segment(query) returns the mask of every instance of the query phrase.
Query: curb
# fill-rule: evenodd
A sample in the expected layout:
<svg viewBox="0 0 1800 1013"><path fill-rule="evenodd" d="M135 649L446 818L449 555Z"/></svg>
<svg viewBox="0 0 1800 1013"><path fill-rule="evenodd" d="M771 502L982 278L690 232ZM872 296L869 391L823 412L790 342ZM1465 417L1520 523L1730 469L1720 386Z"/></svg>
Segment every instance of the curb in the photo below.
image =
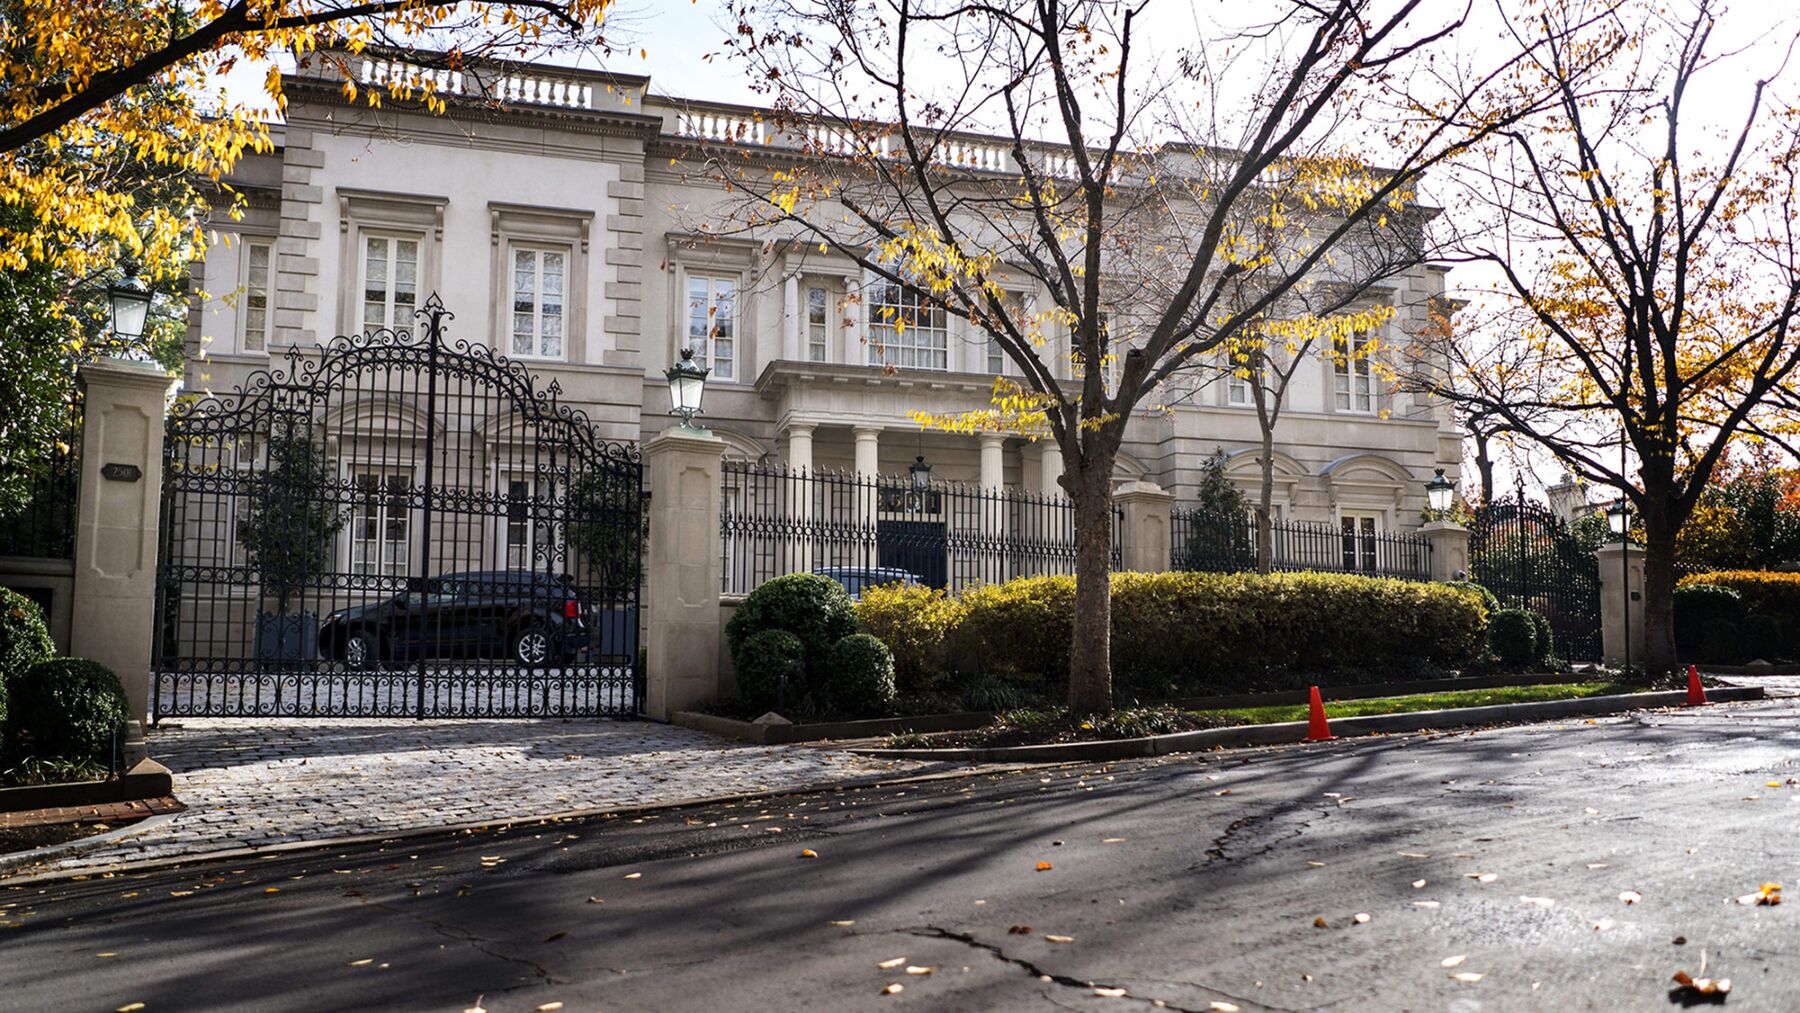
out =
<svg viewBox="0 0 1800 1013"><path fill-rule="evenodd" d="M876 758L924 760L928 759L993 762L1049 762L1117 760L1223 748L1285 744L1306 741L1307 721L1227 727L1117 740L985 748L908 749L852 748L849 753ZM1685 690L1655 692L1332 719L1331 728L1338 738L1484 725L1516 723L1565 717L1612 714L1685 704ZM1707 690L1712 702L1734 702L1765 699L1763 687L1720 687Z"/></svg>
<svg viewBox="0 0 1800 1013"><path fill-rule="evenodd" d="M9 872L25 866L27 855L36 860L67 857L148 828L152 821L168 821L181 813L160 814L116 831L27 852L0 856L0 886L50 883L81 877L99 877L107 874L150 872L214 861L269 858L300 852L510 828L529 825L608 816L624 817L702 806L759 801L834 790L849 790L913 784L1029 769L1041 764L1020 761L894 777L872 777L786 788L627 805L589 808L454 824L400 828L392 831L290 841L258 847L242 847L71 869L54 869L13 877Z"/></svg>

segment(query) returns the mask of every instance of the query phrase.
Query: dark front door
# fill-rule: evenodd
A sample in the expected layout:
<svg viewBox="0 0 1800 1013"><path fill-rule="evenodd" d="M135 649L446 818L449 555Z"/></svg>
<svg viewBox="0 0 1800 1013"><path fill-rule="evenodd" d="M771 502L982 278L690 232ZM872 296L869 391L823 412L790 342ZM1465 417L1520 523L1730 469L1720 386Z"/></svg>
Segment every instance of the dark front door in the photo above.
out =
<svg viewBox="0 0 1800 1013"><path fill-rule="evenodd" d="M945 525L940 521L914 521L880 520L877 526L878 562L880 567L902 569L915 575L922 584L941 588L947 585L947 547Z"/></svg>

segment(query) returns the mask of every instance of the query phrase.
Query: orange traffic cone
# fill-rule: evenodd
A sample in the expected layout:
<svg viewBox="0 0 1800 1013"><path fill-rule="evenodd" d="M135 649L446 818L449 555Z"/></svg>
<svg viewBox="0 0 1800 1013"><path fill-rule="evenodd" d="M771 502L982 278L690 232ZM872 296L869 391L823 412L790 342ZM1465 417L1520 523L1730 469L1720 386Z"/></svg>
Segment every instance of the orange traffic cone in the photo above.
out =
<svg viewBox="0 0 1800 1013"><path fill-rule="evenodd" d="M1686 706L1698 706L1707 704L1707 700L1703 686L1698 675L1696 667L1690 663Z"/></svg>
<svg viewBox="0 0 1800 1013"><path fill-rule="evenodd" d="M1327 741L1333 738L1324 710L1318 686L1312 686L1310 694L1309 727L1306 741Z"/></svg>

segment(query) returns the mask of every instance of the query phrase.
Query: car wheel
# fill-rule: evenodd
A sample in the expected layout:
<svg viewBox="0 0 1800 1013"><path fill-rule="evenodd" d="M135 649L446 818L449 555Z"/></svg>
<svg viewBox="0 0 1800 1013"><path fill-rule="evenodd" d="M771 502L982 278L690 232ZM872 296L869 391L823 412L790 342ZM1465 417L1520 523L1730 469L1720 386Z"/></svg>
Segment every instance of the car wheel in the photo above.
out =
<svg viewBox="0 0 1800 1013"><path fill-rule="evenodd" d="M548 663L552 655L551 635L543 626L531 626L518 631L513 637L510 652L512 660L530 667L540 667Z"/></svg>
<svg viewBox="0 0 1800 1013"><path fill-rule="evenodd" d="M379 664L379 647L374 634L364 631L360 631L351 635L346 641L343 654L346 667L355 670L371 669Z"/></svg>

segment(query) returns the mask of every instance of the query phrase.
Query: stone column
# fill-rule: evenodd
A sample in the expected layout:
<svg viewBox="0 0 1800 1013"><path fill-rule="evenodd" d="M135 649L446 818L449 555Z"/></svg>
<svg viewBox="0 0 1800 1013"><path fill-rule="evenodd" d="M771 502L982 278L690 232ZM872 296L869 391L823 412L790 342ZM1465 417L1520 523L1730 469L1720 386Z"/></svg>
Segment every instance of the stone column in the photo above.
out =
<svg viewBox="0 0 1800 1013"><path fill-rule="evenodd" d="M1468 580L1470 531L1455 522L1433 521L1422 526L1421 533L1426 540L1430 551L1428 573L1431 580L1436 581Z"/></svg>
<svg viewBox="0 0 1800 1013"><path fill-rule="evenodd" d="M854 427L855 512L853 518L855 532L849 540L852 547L853 565L867 567L879 566L878 511L879 441L880 427Z"/></svg>
<svg viewBox="0 0 1800 1013"><path fill-rule="evenodd" d="M1040 461L1041 467L1041 489L1046 496L1061 496L1066 495L1059 481L1063 473L1063 456L1059 446L1052 438L1046 437L1041 442L1042 452Z"/></svg>
<svg viewBox="0 0 1800 1013"><path fill-rule="evenodd" d="M165 403L171 380L155 363L108 359L81 367L79 374L85 397L71 612L70 653L104 664L120 676L128 701L132 726L127 748L135 755L142 755L142 731L150 710L150 669L154 624Z"/></svg>
<svg viewBox="0 0 1800 1013"><path fill-rule="evenodd" d="M816 426L810 423L792 423L787 428L787 463L791 470L810 472L813 467L813 437Z"/></svg>
<svg viewBox="0 0 1800 1013"><path fill-rule="evenodd" d="M778 537L770 547L778 559L784 560L794 572L810 572L814 567L814 544L811 527L813 516L812 486L814 425L809 423L791 423L787 429L787 462L792 475L788 480L784 496L789 515L799 524L805 533L796 538L790 547L782 545Z"/></svg>
<svg viewBox="0 0 1800 1013"><path fill-rule="evenodd" d="M791 276L786 279L784 286L783 347L782 358L792 361L804 360L807 356L803 352L801 338L803 323L803 308L800 301L798 276Z"/></svg>
<svg viewBox="0 0 1800 1013"><path fill-rule="evenodd" d="M1142 480L1133 480L1122 485L1114 494L1114 503L1122 511L1121 552L1122 570L1136 572L1162 572L1171 569L1171 545L1170 516L1175 496L1154 483Z"/></svg>
<svg viewBox="0 0 1800 1013"><path fill-rule="evenodd" d="M1609 663L1622 663L1626 658L1627 624L1629 628L1629 656L1634 664L1642 664L1645 654L1643 586L1644 572L1644 551L1642 546L1613 541L1596 550L1600 590L1603 645L1603 660Z"/></svg>
<svg viewBox="0 0 1800 1013"><path fill-rule="evenodd" d="M720 550L721 472L725 443L706 431L675 427L656 436L643 447L651 493L645 597L648 614L646 645L647 687L646 715L667 721L674 712L716 702L722 697L720 662L722 562Z"/></svg>
<svg viewBox="0 0 1800 1013"><path fill-rule="evenodd" d="M858 426L853 429L854 443L854 471L860 477L873 478L879 474L879 461L878 456L881 427Z"/></svg>
<svg viewBox="0 0 1800 1013"><path fill-rule="evenodd" d="M1006 437L1003 433L984 432L980 434L980 452L979 485L985 489L998 489L1003 486L1004 466L1004 444Z"/></svg>

